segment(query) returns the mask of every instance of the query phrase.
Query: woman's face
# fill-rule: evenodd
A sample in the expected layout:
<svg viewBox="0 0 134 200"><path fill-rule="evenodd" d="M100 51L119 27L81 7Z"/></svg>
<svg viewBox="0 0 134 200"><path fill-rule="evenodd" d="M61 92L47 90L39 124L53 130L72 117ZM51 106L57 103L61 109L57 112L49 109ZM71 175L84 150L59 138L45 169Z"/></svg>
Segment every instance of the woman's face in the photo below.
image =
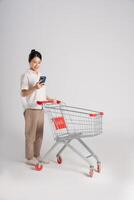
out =
<svg viewBox="0 0 134 200"><path fill-rule="evenodd" d="M39 57L34 57L30 62L30 67L33 71L38 72L40 68L41 60Z"/></svg>

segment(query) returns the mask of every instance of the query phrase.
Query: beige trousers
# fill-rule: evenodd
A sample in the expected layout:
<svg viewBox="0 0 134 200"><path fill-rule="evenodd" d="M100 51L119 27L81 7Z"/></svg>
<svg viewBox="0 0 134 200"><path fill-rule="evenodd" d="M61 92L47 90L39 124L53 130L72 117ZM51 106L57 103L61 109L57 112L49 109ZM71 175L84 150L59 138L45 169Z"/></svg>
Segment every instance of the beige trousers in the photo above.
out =
<svg viewBox="0 0 134 200"><path fill-rule="evenodd" d="M44 110L31 109L27 109L24 113L25 123L25 157L28 159L32 159L33 157L37 157L41 154L40 153L42 142L43 137L44 121Z"/></svg>

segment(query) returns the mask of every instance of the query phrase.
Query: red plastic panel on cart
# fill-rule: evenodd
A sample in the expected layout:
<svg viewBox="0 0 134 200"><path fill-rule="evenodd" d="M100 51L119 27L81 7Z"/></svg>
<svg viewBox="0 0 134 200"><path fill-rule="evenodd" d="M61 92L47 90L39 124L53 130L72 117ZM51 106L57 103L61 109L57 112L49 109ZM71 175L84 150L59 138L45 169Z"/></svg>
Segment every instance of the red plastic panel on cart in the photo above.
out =
<svg viewBox="0 0 134 200"><path fill-rule="evenodd" d="M56 118L52 118L52 120L54 123L56 130L61 129L67 128L64 118L65 117L54 117Z"/></svg>

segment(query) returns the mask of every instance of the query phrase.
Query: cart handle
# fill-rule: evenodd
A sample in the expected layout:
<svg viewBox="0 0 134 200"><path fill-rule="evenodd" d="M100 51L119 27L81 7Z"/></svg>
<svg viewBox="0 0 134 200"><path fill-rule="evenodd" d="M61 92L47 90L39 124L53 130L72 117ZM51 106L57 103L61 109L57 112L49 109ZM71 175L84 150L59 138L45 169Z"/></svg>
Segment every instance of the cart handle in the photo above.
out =
<svg viewBox="0 0 134 200"><path fill-rule="evenodd" d="M44 101L39 101L35 102L39 105L41 105L50 104L48 103L53 104L60 104L62 102L59 100L54 101L56 100L46 100Z"/></svg>
<svg viewBox="0 0 134 200"><path fill-rule="evenodd" d="M90 117L96 117L98 114L94 113L89 114ZM104 114L103 112L99 112L100 117L101 116L105 115Z"/></svg>

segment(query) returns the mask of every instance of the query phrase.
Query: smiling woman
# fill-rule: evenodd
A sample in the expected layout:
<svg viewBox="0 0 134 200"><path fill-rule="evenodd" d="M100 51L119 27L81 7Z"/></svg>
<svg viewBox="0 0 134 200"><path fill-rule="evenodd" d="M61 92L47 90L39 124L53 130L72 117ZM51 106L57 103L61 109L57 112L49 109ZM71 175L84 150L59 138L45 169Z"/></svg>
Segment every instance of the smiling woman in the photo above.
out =
<svg viewBox="0 0 134 200"><path fill-rule="evenodd" d="M30 55L29 53L29 58L30 70L29 72L34 73L37 78L36 82L33 86L32 84L31 87L27 88L27 87L26 85L26 89L25 86L24 86L21 91L23 97L29 96L29 95L33 94L34 90L35 92L37 88L38 89L42 88L44 84L40 84L39 81L39 77L37 77L41 74L39 73L40 69L40 65L42 60L42 56L38 51L32 50L31 51ZM44 99L46 97L43 97L43 101ZM27 83L25 84L27 85ZM24 82L24 79L23 80Z"/></svg>
<svg viewBox="0 0 134 200"><path fill-rule="evenodd" d="M27 160L26 161L27 164L36 165L39 163L40 159L40 151L43 137L44 119L44 110L42 110L42 106L37 104L36 102L39 101L50 100L50 98L46 97L46 84L39 82L41 74L40 71L40 66L42 61L42 57L41 53L35 50L31 50L30 54L29 55L29 60L28 58L30 68L22 75L21 80L21 90L22 102L24 110L25 124L25 139L26 137L25 144L25 156Z"/></svg>
<svg viewBox="0 0 134 200"><path fill-rule="evenodd" d="M46 98L46 93L45 91L46 85L43 84L39 82L40 77L41 75L40 71L40 67L42 60L42 55L38 51L32 50L31 51L29 55L29 60L28 58L29 63L30 69L29 69L22 75L21 82L21 93L22 97L25 97L26 102L25 106L23 103L23 106L25 110L28 108L35 108L33 109L39 108L36 103L36 101L43 100L47 99Z"/></svg>

